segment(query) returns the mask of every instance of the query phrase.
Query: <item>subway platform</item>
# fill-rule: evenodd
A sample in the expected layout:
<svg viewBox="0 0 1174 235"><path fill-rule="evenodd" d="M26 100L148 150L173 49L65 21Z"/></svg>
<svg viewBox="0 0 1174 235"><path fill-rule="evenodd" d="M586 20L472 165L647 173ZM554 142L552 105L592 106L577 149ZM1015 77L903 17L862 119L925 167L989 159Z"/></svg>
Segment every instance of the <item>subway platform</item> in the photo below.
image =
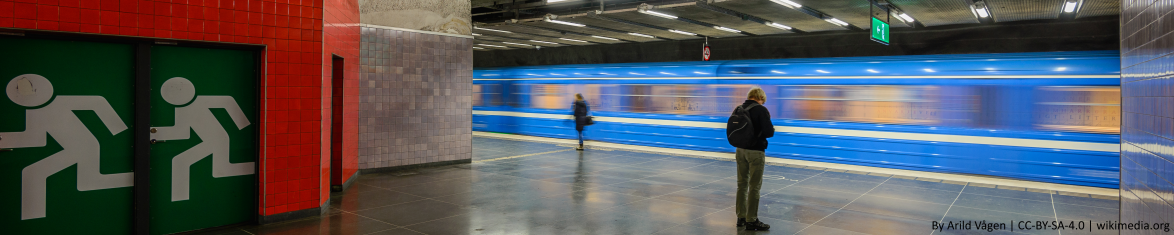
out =
<svg viewBox="0 0 1174 235"><path fill-rule="evenodd" d="M984 221L1015 227L1019 221L1082 221L1087 224L1119 220L1117 190L968 176L777 159L771 159L765 169L760 206L760 219L771 226L771 231L744 231L735 226L734 200L735 186L735 164L732 155L591 142L585 151L572 150L575 141L489 133L475 133L473 163L364 175L343 192L332 194L330 210L321 216L283 223L233 227L210 231L204 234L1119 234L1114 230L1081 229L985 230L933 230L933 221Z"/></svg>

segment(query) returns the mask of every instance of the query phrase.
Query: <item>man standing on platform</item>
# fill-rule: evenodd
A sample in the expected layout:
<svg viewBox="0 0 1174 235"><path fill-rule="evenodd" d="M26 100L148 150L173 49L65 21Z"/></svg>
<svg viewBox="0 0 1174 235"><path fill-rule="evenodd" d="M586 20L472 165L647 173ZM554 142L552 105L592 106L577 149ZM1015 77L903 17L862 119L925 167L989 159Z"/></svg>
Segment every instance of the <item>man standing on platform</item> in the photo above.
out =
<svg viewBox="0 0 1174 235"><path fill-rule="evenodd" d="M758 220L757 214L764 167L765 150L768 144L767 138L774 136L774 128L771 122L768 109L762 105L766 102L765 92L760 87L754 87L749 91L746 101L741 105L736 107L727 124L727 138L731 145L736 147L737 175L736 212L738 217L737 226L745 226L745 230L769 230L770 226Z"/></svg>

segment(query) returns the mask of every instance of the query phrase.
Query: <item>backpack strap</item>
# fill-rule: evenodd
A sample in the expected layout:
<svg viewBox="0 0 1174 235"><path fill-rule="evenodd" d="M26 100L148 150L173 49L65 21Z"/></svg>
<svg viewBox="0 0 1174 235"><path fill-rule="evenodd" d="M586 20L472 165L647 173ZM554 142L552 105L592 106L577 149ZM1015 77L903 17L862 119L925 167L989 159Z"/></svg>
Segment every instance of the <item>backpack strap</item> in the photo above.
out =
<svg viewBox="0 0 1174 235"><path fill-rule="evenodd" d="M740 107L745 111L747 116L747 120L751 122L749 122L751 128L756 128L753 123L753 120L751 116L750 118L750 110L757 106L760 106L760 104L756 102L755 102L743 107ZM756 133L758 129L752 129L752 133L755 133L755 136L761 135L761 133Z"/></svg>
<svg viewBox="0 0 1174 235"><path fill-rule="evenodd" d="M751 103L750 105L744 107L747 112L753 108L757 106L759 106L761 105L756 102L755 103Z"/></svg>

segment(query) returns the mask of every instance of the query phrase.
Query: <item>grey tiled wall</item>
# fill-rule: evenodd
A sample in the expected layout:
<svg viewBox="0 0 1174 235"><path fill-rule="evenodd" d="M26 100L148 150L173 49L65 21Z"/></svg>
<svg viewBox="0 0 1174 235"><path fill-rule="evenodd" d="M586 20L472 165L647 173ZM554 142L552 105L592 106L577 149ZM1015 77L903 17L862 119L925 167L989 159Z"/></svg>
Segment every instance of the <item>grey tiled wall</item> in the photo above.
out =
<svg viewBox="0 0 1174 235"><path fill-rule="evenodd" d="M1174 5L1167 1L1145 1L1123 0L1121 19L1122 112L1121 167L1121 221L1132 223L1140 221L1145 223L1174 222L1174 182L1174 140L1174 76L1174 34L1170 34L1174 25ZM1120 234L1167 234L1163 231L1155 232L1151 231L1123 230Z"/></svg>
<svg viewBox="0 0 1174 235"><path fill-rule="evenodd" d="M359 115L358 162L360 169L366 169L410 165L435 162L471 159L471 131L472 39L377 28L363 27L361 41L361 75L358 86L360 94Z"/></svg>

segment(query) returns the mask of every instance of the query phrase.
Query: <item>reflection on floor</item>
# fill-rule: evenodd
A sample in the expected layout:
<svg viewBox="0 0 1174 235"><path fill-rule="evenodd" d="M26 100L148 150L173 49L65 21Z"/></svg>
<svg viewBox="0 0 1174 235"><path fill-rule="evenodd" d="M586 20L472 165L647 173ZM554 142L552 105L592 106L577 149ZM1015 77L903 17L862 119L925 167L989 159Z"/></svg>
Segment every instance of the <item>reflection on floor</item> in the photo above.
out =
<svg viewBox="0 0 1174 235"><path fill-rule="evenodd" d="M734 224L735 162L616 150L590 149L581 152L553 144L474 137L474 163L399 172L363 175L346 191L332 195L330 211L320 217L260 226L245 226L212 231L206 234L975 234L988 232L975 230L934 231L930 221L978 221L1008 223L1008 230L1020 221L1080 221L1096 223L1118 219L1118 201L1086 195L1057 194L1053 191L1028 191L1022 188L1000 188L963 182L934 182L858 172L843 172L783 166L766 166L760 209L760 219L772 226L771 232L740 231ZM1111 230L1023 230L993 232L1007 234L1118 234Z"/></svg>

